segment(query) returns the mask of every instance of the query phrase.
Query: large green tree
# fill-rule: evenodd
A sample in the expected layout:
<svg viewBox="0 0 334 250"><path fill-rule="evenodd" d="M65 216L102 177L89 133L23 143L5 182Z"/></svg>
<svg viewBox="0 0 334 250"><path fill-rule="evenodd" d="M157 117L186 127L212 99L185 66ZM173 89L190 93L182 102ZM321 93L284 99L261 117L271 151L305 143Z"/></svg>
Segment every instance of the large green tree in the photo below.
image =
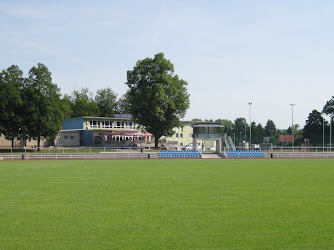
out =
<svg viewBox="0 0 334 250"><path fill-rule="evenodd" d="M277 129L275 123L271 120L269 118L264 128L264 130L265 136L270 137L271 137L276 135Z"/></svg>
<svg viewBox="0 0 334 250"><path fill-rule="evenodd" d="M333 117L334 115L334 95L331 100L327 101L323 108L323 111L324 113Z"/></svg>
<svg viewBox="0 0 334 250"><path fill-rule="evenodd" d="M101 117L114 117L114 115L117 109L117 94L110 88L107 88L103 89L97 90L95 97L95 102L99 108Z"/></svg>
<svg viewBox="0 0 334 250"><path fill-rule="evenodd" d="M129 109L128 96L128 90L123 96L118 99L117 103L116 112L119 114L128 114L130 113Z"/></svg>
<svg viewBox="0 0 334 250"><path fill-rule="evenodd" d="M226 134L230 135L232 134L233 126L233 122L231 120L225 119L219 119L215 120L215 122L219 122L220 124L224 126L223 129L224 133L228 133Z"/></svg>
<svg viewBox="0 0 334 250"><path fill-rule="evenodd" d="M252 142L256 144L264 143L263 142L263 140L265 136L265 132L263 127L260 123L255 126L255 123L253 128L253 126L252 127ZM253 123L251 124L253 125Z"/></svg>
<svg viewBox="0 0 334 250"><path fill-rule="evenodd" d="M154 135L155 139L155 147L158 148L158 141L161 136L169 136L173 134L173 128L180 126L180 120L185 114L190 105L189 96L186 86L187 82L179 78L174 72L174 67L172 63L164 57L164 53L158 53L152 58L148 58L137 61L136 66L131 70L127 71L127 80L126 84L129 88L128 96L129 110L135 121L145 127L145 129Z"/></svg>
<svg viewBox="0 0 334 250"><path fill-rule="evenodd" d="M236 134L240 136L240 131L241 133L241 139L246 141L248 139L244 137L247 137L249 135L247 131L249 131L249 126L248 126L245 118L241 117L235 119L233 129Z"/></svg>
<svg viewBox="0 0 334 250"><path fill-rule="evenodd" d="M310 139L310 143L315 144L321 144L323 139L322 137L323 129L328 130L328 121L324 120L322 115L319 111L315 110L313 110L309 115L305 125L304 128L304 138L306 138Z"/></svg>
<svg viewBox="0 0 334 250"><path fill-rule="evenodd" d="M81 90L77 90L73 91L72 95L68 97L71 102L72 116L72 117L93 116L95 117L100 115L100 112L99 107L96 103L93 98L93 94L87 89L89 88L81 88Z"/></svg>
<svg viewBox="0 0 334 250"><path fill-rule="evenodd" d="M15 138L19 137L24 133L23 124L24 119L23 108L22 91L24 83L23 72L15 65L11 65L7 70L3 70L0 74L0 133L4 134L6 138L12 140L12 147L14 147L14 142Z"/></svg>
<svg viewBox="0 0 334 250"><path fill-rule="evenodd" d="M58 132L61 127L64 116L61 106L60 91L58 87L52 81L51 73L45 65L39 63L36 67L32 67L25 85L24 93L27 118L25 122L28 127L29 136L37 140L37 147L40 148L40 142L41 138L49 138L51 141L55 139Z"/></svg>

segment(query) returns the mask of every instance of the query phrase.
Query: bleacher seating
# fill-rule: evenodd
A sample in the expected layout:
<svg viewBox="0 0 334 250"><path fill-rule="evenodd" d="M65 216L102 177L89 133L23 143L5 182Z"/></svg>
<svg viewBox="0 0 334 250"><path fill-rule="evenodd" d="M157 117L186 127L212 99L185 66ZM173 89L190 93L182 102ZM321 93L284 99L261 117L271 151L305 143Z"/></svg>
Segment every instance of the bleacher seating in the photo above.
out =
<svg viewBox="0 0 334 250"><path fill-rule="evenodd" d="M233 150L229 150L225 151L227 158L261 158L265 157L265 154L260 150L239 150L231 151Z"/></svg>
<svg viewBox="0 0 334 250"><path fill-rule="evenodd" d="M161 158L199 158L201 157L201 153L200 155L199 151L189 151L171 150L161 150L159 153Z"/></svg>

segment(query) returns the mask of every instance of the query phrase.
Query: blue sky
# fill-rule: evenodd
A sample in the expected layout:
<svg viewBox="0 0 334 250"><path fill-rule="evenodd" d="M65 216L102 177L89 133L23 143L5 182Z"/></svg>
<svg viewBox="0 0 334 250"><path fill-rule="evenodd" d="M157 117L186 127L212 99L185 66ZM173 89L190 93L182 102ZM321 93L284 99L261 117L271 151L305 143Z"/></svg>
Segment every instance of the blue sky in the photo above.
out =
<svg viewBox="0 0 334 250"><path fill-rule="evenodd" d="M126 71L133 68L137 60L152 57L159 52L164 52L167 59L171 60L175 67L175 73L188 82L191 104L185 119L200 118L215 119L219 118L233 120L239 117L249 118L249 102L253 103L251 110L252 121L264 125L268 119L273 120L278 128L287 128L291 123L291 103L294 103L294 122L303 127L309 113L314 109L321 111L324 105L334 94L334 34L333 30L334 18L334 1L257 1L199 1L88 1L0 1L0 71L15 63L27 74L30 68L40 62L46 65L52 73L53 80L61 89L62 93L68 93L86 86L94 93L99 89L110 87L120 96L126 92Z"/></svg>

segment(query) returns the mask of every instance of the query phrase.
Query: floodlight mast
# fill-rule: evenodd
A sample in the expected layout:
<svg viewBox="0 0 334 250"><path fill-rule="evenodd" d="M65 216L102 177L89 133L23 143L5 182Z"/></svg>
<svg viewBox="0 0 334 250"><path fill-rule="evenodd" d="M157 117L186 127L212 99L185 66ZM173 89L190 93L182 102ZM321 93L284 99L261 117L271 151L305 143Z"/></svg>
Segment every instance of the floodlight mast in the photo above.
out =
<svg viewBox="0 0 334 250"><path fill-rule="evenodd" d="M250 126L250 136L249 149L251 149L251 107L252 103L250 101L249 104L249 112Z"/></svg>
<svg viewBox="0 0 334 250"><path fill-rule="evenodd" d="M292 147L294 147L294 141L293 126L293 108L295 104L290 104L292 108L292 125L291 129L292 139Z"/></svg>
<svg viewBox="0 0 334 250"><path fill-rule="evenodd" d="M324 114L322 114L323 122L323 153L325 149L325 123L324 125L325 121L324 118Z"/></svg>
<svg viewBox="0 0 334 250"><path fill-rule="evenodd" d="M332 150L331 151L332 144L332 122L333 116L330 116L330 153Z"/></svg>

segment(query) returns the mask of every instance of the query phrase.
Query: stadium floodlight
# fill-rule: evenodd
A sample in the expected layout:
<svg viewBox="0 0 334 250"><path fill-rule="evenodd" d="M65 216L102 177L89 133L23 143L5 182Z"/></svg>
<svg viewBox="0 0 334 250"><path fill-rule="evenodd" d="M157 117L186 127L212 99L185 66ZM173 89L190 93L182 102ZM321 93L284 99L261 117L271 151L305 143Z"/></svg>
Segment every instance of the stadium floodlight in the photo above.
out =
<svg viewBox="0 0 334 250"><path fill-rule="evenodd" d="M330 116L330 151L331 153L332 139L332 124L333 116Z"/></svg>
<svg viewBox="0 0 334 250"><path fill-rule="evenodd" d="M292 125L291 129L292 139L292 147L294 147L294 141L293 126L293 108L295 104L290 104L292 108Z"/></svg>
<svg viewBox="0 0 334 250"><path fill-rule="evenodd" d="M325 126L324 113L322 114L323 122L323 151L324 153L325 143Z"/></svg>
<svg viewBox="0 0 334 250"><path fill-rule="evenodd" d="M250 136L249 149L251 148L251 107L252 103L250 101L249 104L249 112L250 126Z"/></svg>

